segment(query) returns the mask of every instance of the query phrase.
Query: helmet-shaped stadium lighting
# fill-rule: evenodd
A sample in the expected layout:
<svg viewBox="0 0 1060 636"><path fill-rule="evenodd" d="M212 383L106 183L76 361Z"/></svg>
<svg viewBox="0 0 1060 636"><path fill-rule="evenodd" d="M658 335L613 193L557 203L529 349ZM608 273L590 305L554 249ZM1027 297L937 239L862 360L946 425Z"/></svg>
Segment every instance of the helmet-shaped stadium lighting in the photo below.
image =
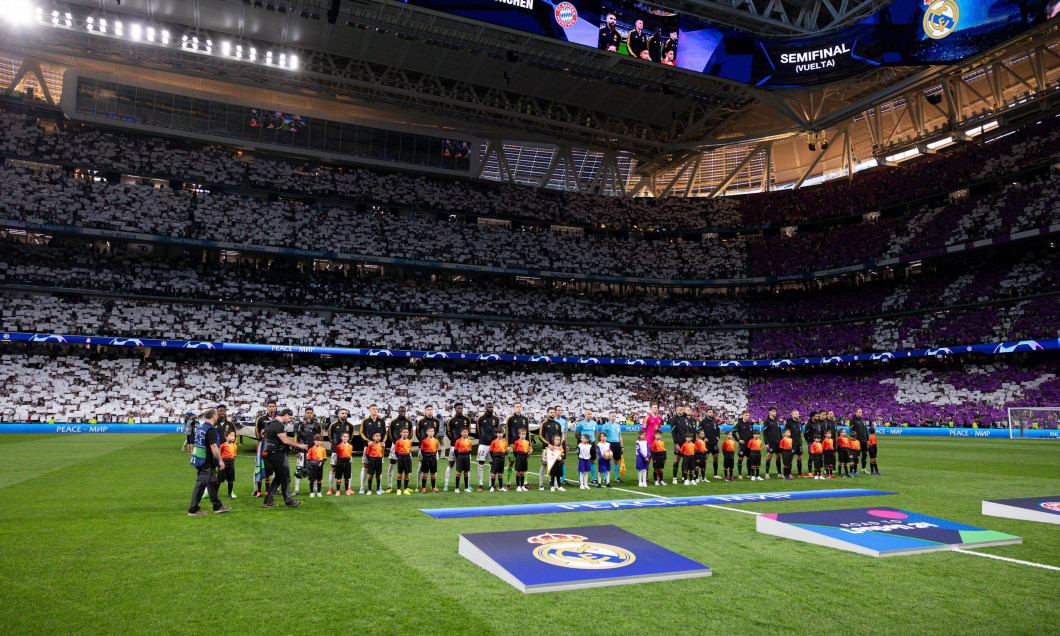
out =
<svg viewBox="0 0 1060 636"><path fill-rule="evenodd" d="M36 6L29 0L9 0L5 5L3 12L0 15L7 21L16 26L29 26L34 22L35 16L37 20L43 19L43 10Z"/></svg>

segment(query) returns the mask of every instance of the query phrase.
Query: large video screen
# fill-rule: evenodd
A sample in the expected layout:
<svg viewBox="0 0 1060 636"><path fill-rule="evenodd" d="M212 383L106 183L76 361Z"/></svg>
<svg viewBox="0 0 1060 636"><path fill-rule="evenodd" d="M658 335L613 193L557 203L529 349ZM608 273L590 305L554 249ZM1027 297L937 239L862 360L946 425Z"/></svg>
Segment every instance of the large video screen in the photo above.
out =
<svg viewBox="0 0 1060 636"><path fill-rule="evenodd" d="M597 45L598 27L600 23L600 0L403 0L410 4L491 23L496 25L593 47Z"/></svg>
<svg viewBox="0 0 1060 636"><path fill-rule="evenodd" d="M673 12L642 3L625 0L602 0L600 14L601 18L596 46L600 49L649 61L672 66L676 65L679 30L679 16Z"/></svg>
<svg viewBox="0 0 1060 636"><path fill-rule="evenodd" d="M406 0L412 4L637 58L649 62L675 66L747 84L769 87L807 86L836 81L882 65L923 65L955 62L999 44L1060 13L1060 0L896 0L861 22L831 34L794 40L774 40L723 28L648 4L629 0Z"/></svg>
<svg viewBox="0 0 1060 636"><path fill-rule="evenodd" d="M681 20L682 51L677 65L683 68L745 83L770 87L804 86L834 81L883 65L922 65L954 62L1002 43L1026 29L1055 16L1060 8L1060 0L896 0L865 20L833 34L796 40L772 40L724 29L688 18Z"/></svg>

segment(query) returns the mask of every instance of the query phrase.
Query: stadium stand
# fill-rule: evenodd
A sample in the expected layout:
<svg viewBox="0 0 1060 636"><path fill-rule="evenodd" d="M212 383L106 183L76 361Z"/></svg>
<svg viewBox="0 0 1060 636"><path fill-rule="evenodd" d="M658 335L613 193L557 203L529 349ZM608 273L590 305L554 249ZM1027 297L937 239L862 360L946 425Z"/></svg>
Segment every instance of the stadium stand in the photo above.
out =
<svg viewBox="0 0 1060 636"><path fill-rule="evenodd" d="M281 392L285 406L331 412L342 405L358 416L374 401L389 415L406 403L416 413L429 403L448 415L455 401L464 401L471 413L480 413L488 400L502 405L521 401L535 422L551 404L593 408L596 413L616 410L635 419L647 413L649 403L659 401L668 412L676 403L690 403L700 413L711 407L727 422L748 406L757 422L765 417L768 405L776 405L783 414L793 409L835 411L841 418L850 417L851 405L860 405L874 422L900 424L1007 425L1005 407L1055 404L1060 395L1055 356L1036 360L981 363L953 360L874 368L856 367L806 372L781 370L740 374L685 374L626 371L605 373L562 369L557 366L499 368L495 365L381 364L376 361L323 361L234 355L218 360L160 351L141 356L76 348L62 350L35 345L18 352L5 352L0 359L0 384L6 396L34 396L17 402L0 403L8 421L46 420L81 421L95 416L102 421L124 420L131 412L147 421L177 421L188 404L227 403L230 411L248 415L260 408L261 396ZM69 396L60 403L47 398L52 395Z"/></svg>

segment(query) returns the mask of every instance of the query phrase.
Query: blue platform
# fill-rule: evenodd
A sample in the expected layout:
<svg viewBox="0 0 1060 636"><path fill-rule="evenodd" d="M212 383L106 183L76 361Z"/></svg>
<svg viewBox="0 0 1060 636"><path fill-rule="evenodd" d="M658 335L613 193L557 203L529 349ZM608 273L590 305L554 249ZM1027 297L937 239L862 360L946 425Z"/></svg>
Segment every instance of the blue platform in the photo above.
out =
<svg viewBox="0 0 1060 636"><path fill-rule="evenodd" d="M665 508L702 505L804 500L885 495L893 495L899 493L866 489L831 489L811 491L692 496L684 497L648 497L637 499L555 502L529 504L421 509L425 513L435 518L441 519L525 515L570 512L605 511L651 508Z"/></svg>

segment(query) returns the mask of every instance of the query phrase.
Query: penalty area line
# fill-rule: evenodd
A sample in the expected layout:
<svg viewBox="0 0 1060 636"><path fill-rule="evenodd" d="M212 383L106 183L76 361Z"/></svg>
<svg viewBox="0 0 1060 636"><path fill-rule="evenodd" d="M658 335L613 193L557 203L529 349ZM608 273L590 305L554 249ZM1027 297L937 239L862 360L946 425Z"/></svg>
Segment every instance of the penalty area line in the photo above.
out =
<svg viewBox="0 0 1060 636"><path fill-rule="evenodd" d="M964 554L968 554L999 560L1035 567L1056 571L1060 571L1060 567L1026 561L985 553L981 553L973 551L954 548L952 551Z"/></svg>

